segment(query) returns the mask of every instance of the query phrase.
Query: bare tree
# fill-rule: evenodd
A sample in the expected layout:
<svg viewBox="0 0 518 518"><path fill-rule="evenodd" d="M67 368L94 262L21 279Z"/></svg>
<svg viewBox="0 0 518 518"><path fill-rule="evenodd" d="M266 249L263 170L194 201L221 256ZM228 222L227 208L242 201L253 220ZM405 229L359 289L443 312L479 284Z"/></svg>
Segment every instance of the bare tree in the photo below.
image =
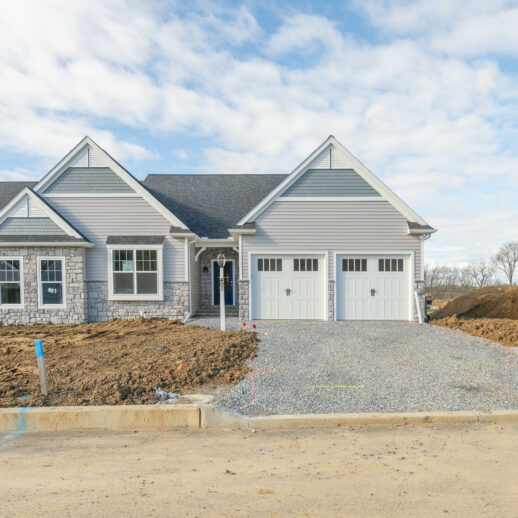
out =
<svg viewBox="0 0 518 518"><path fill-rule="evenodd" d="M431 295L434 299L448 299L456 296L469 290L470 287L461 282L462 278L461 272L458 268L445 265L425 265L424 273L425 287L427 294Z"/></svg>
<svg viewBox="0 0 518 518"><path fill-rule="evenodd" d="M467 265L461 271L462 282L467 285L480 288L490 285L495 273L495 267L493 264L489 264L484 261L480 261L480 262Z"/></svg>
<svg viewBox="0 0 518 518"><path fill-rule="evenodd" d="M503 244L493 258L493 263L495 267L503 272L508 280L509 285L513 286L513 279L515 271L518 265L518 241L511 241Z"/></svg>

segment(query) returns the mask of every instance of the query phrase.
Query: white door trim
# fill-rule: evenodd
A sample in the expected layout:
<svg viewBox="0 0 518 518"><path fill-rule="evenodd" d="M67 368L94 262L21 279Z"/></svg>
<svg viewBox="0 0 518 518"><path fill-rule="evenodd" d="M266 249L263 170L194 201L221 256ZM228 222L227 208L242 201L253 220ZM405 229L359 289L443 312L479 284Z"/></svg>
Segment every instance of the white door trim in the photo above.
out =
<svg viewBox="0 0 518 518"><path fill-rule="evenodd" d="M215 304L214 279L214 263L218 263L217 259L212 259L211 262L211 300L212 306L217 307ZM235 259L226 259L226 262L233 262L232 275L232 298L233 302L232 306L236 306L235 293Z"/></svg>
<svg viewBox="0 0 518 518"><path fill-rule="evenodd" d="M409 276L408 290L409 292L408 296L409 304L408 317L409 321L414 321L414 298L415 264L415 252L407 250L399 251L390 250L388 251L377 250L373 251L355 250L349 250L347 251L336 251L333 253L334 261L334 278L335 282L334 305L334 320L337 321L337 286L338 268L337 257L344 255L361 255L365 256L386 255L408 256L410 265L408 274Z"/></svg>
<svg viewBox="0 0 518 518"><path fill-rule="evenodd" d="M252 261L252 257L259 255L275 255L273 256L287 255L318 256L323 257L323 263L325 268L323 288L324 292L323 302L324 304L324 319L326 322L329 318L328 305L328 300L329 296L328 292L329 276L329 255L328 251L320 250L321 251L309 250L302 251L298 250L293 251L289 250L268 250L256 250L248 252L248 265L247 272L249 292L248 296L249 310L248 317L250 320L253 314L252 308L253 304L252 290L253 292L252 277L253 268Z"/></svg>

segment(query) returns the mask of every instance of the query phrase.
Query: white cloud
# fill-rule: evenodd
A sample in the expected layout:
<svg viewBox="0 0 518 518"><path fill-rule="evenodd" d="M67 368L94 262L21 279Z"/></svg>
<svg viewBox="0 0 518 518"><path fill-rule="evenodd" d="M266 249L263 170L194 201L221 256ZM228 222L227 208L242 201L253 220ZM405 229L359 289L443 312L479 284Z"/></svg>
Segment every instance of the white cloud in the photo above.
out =
<svg viewBox="0 0 518 518"><path fill-rule="evenodd" d="M459 2L368 0L359 4L383 39L374 44L339 30L335 21L299 12L285 14L273 34L259 24L247 7L225 8L204 2L182 12L175 3L145 3L134 0L33 2L21 0L4 4L0 27L0 149L55 162L87 133L120 160L153 158L144 144L130 141L125 128L152 135L202 137L208 144L195 155L205 161L199 168L213 172L289 172L329 134L333 134L441 231L429 241L430 256L453 262L480 256L514 234L506 218L516 217L511 198L517 187L518 154L513 144L517 130L518 90L514 77L500 68L493 52L512 53L516 48L516 10L511 2ZM182 144L171 144L177 157L183 160L194 154ZM17 170L10 167L0 178L14 178Z"/></svg>

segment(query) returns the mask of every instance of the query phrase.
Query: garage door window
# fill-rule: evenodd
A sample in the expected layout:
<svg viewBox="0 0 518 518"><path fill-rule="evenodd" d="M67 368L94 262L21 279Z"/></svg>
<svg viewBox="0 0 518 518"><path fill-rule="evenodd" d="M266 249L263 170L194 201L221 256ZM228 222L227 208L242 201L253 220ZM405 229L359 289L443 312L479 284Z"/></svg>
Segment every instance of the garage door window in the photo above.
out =
<svg viewBox="0 0 518 518"><path fill-rule="evenodd" d="M318 263L318 259L304 258L298 258L294 260L294 271L298 272L299 271L318 271L319 267Z"/></svg>
<svg viewBox="0 0 518 518"><path fill-rule="evenodd" d="M379 272L404 272L404 264L403 259L389 258L379 259Z"/></svg>
<svg viewBox="0 0 518 518"><path fill-rule="evenodd" d="M278 258L259 258L258 261L258 271L282 271L282 259Z"/></svg>
<svg viewBox="0 0 518 518"><path fill-rule="evenodd" d="M342 259L342 272L367 272L367 259L353 258L348 259Z"/></svg>

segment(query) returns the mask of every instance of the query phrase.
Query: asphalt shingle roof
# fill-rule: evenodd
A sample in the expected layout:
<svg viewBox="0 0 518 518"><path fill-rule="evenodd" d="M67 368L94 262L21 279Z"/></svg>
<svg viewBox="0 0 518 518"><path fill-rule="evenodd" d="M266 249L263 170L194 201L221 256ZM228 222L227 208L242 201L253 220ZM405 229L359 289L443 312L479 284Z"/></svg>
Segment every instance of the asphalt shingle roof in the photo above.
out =
<svg viewBox="0 0 518 518"><path fill-rule="evenodd" d="M0 182L0 211L21 191L26 187L31 188L35 186L38 182Z"/></svg>
<svg viewBox="0 0 518 518"><path fill-rule="evenodd" d="M216 174L212 175L204 174L150 174L142 183L153 195L192 231L201 237L218 238L225 238L229 237L228 229L235 228L237 222L253 208L268 194L285 179L287 175L277 174Z"/></svg>

